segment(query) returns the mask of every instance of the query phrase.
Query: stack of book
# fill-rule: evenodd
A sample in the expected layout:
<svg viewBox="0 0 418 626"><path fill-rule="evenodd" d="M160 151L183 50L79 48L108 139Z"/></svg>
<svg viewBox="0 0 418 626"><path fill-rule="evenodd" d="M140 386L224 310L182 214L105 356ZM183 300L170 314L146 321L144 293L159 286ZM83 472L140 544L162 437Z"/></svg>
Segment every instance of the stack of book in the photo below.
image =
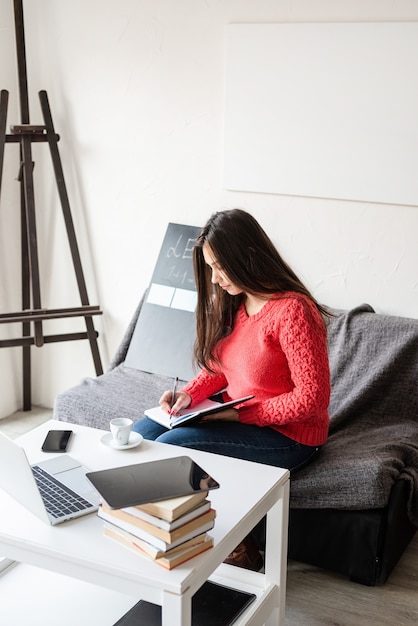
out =
<svg viewBox="0 0 418 626"><path fill-rule="evenodd" d="M207 497L208 491L136 506L119 509L110 509L105 503L101 503L97 515L104 520L104 534L148 558L166 569L171 569L212 547L213 539L207 532L213 528L216 514Z"/></svg>

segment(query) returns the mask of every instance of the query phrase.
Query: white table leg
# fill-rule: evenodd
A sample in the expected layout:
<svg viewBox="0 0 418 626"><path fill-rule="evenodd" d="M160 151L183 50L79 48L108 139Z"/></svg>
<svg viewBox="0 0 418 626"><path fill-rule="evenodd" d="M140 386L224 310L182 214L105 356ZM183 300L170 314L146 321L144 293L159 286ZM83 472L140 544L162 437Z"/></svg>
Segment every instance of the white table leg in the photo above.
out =
<svg viewBox="0 0 418 626"><path fill-rule="evenodd" d="M167 592L163 594L162 617L162 626L191 626L192 623L191 618L191 596L187 593L182 596L175 595Z"/></svg>
<svg viewBox="0 0 418 626"><path fill-rule="evenodd" d="M285 619L286 586L287 570L288 519L289 515L289 480L282 488L282 496L278 502L271 508L267 515L266 543L265 558L265 573L266 577L269 582L278 586L279 592L279 603L278 612L275 610L266 622L266 626L271 626L284 625Z"/></svg>

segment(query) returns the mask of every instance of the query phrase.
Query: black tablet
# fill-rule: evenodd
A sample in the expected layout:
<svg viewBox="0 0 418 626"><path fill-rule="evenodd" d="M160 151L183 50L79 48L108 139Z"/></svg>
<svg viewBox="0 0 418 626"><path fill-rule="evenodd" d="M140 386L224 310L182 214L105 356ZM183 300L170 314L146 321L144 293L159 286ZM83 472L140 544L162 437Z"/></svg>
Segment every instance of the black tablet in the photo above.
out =
<svg viewBox="0 0 418 626"><path fill-rule="evenodd" d="M167 499L219 488L219 483L189 457L185 456L171 458L87 473L87 477L108 506L113 509L122 508Z"/></svg>
<svg viewBox="0 0 418 626"><path fill-rule="evenodd" d="M231 626L238 618L256 598L256 594L241 591L208 581L192 596L192 626ZM143 623L149 626L161 626L161 606L141 600L113 625L115 626L138 626Z"/></svg>

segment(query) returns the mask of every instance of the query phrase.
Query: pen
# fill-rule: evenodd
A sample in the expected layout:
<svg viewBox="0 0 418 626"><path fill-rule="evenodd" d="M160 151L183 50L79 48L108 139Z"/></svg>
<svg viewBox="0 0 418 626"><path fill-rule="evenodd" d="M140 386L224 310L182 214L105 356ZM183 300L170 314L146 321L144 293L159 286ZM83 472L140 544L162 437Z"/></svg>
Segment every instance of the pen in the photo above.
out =
<svg viewBox="0 0 418 626"><path fill-rule="evenodd" d="M170 417L172 414L172 410L175 403L176 394L177 390L178 380L179 380L178 377L175 377L174 382L171 400Z"/></svg>

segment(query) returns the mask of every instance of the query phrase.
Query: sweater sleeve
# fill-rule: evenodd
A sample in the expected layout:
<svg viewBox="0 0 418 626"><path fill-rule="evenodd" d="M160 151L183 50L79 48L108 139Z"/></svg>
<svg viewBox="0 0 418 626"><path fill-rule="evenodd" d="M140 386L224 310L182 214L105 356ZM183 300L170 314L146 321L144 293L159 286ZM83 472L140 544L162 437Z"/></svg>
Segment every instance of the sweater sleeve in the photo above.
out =
<svg viewBox="0 0 418 626"><path fill-rule="evenodd" d="M181 390L185 392L191 396L192 400L190 407L192 408L194 405L223 390L227 386L227 381L225 377L222 373L214 374L202 369L195 377L195 378L188 382Z"/></svg>
<svg viewBox="0 0 418 626"><path fill-rule="evenodd" d="M285 355L288 365L293 386L291 390L252 405L242 406L239 410L239 417L241 422L255 424L259 426L283 425L302 421L306 422L327 410L330 396L330 381L329 364L326 340L326 332L323 321L315 306L300 299L291 299L275 329L275 338Z"/></svg>

